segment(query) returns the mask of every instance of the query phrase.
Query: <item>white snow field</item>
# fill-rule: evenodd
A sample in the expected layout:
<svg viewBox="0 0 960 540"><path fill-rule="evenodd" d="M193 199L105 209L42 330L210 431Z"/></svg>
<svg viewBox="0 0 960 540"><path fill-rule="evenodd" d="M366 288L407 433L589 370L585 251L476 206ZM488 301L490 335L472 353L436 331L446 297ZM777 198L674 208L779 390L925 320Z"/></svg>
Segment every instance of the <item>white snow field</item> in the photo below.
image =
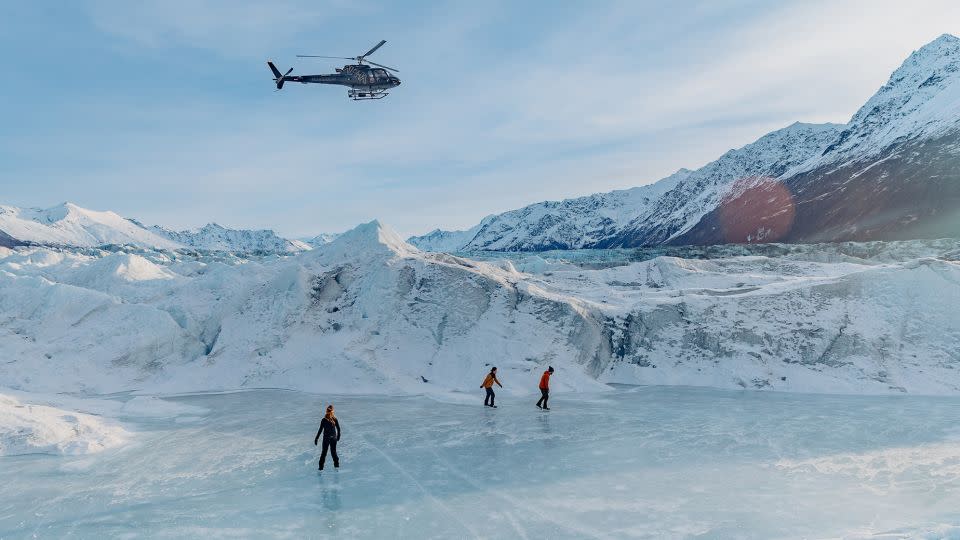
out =
<svg viewBox="0 0 960 540"><path fill-rule="evenodd" d="M143 415L144 407L119 412L119 418L136 429L133 443L87 456L20 455L0 458L0 538L499 538L799 539L854 538L960 538L960 399L954 397L813 395L678 387L623 387L601 394L556 392L550 413L536 410L530 398L502 397L497 410L482 407L479 387L465 403L442 402L424 397L319 396L299 392L268 390L148 399L167 414ZM312 443L323 406L333 401L343 426L340 470L316 471L318 452ZM507 386L531 382L504 378Z"/></svg>

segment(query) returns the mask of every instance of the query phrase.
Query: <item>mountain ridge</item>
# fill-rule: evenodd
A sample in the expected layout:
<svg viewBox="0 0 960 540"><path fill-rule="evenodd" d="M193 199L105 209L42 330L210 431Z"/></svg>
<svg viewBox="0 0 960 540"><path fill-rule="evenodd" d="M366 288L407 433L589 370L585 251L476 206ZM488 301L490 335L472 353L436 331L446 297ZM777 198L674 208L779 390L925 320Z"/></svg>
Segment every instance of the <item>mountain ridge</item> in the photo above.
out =
<svg viewBox="0 0 960 540"><path fill-rule="evenodd" d="M297 240L289 240L281 237L270 229L253 230L249 229L235 229L224 227L213 221L199 228L179 231L172 230L156 225L147 227L147 229L163 237L192 248L213 251L225 251L241 253L274 253L278 254L295 253L311 249L307 243Z"/></svg>
<svg viewBox="0 0 960 540"><path fill-rule="evenodd" d="M180 244L160 236L125 218L111 211L95 211L86 209L69 202L65 202L47 209L33 208L21 208L10 206L0 206L0 232L20 242L44 245L82 247L94 247L111 244L124 244L163 249L178 249L184 247Z"/></svg>
<svg viewBox="0 0 960 540"><path fill-rule="evenodd" d="M90 210L70 202L65 202L49 208L28 208L0 205L0 246L34 245L87 248L111 245L125 245L151 249L177 250L190 249L230 252L241 254L291 254L312 249L313 245L303 241L283 238L271 230L234 229L211 223L195 229L176 231L157 225L148 226L133 218L126 218L114 212Z"/></svg>
<svg viewBox="0 0 960 540"><path fill-rule="evenodd" d="M538 203L486 218L468 231L435 231L408 240L423 249L445 251L509 251L777 241L832 241L945 237L960 234L960 173L956 158L960 141L960 39L946 33L911 54L845 124L794 124L770 133L741 148L731 150L664 191L626 223L604 219L604 214L615 202L584 209L583 215L573 216L558 210L577 201L613 199L616 191L561 201ZM821 215L827 215L830 225L818 231L817 223ZM858 185L857 199L844 184L851 181ZM845 205L857 206L856 211L845 212ZM900 200L884 195L897 191ZM908 204L907 197L915 197L917 204ZM559 238L552 231L563 230ZM757 151L766 146L767 154Z"/></svg>

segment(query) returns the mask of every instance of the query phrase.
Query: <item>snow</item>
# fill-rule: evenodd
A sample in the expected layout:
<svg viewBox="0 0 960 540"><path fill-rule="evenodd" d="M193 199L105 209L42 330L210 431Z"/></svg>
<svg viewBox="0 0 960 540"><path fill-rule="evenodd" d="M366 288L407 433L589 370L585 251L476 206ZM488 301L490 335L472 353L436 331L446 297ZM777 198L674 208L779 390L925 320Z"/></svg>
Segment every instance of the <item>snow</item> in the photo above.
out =
<svg viewBox="0 0 960 540"><path fill-rule="evenodd" d="M580 198L539 203L499 215L489 216L476 226L468 230L451 232L436 230L424 236L408 239L412 244L426 250L451 252L476 250L505 251L517 251L554 248L569 249L588 247L626 226L630 221L652 211L657 200L689 176L692 172L682 168L672 175L652 184L630 189L592 195Z"/></svg>
<svg viewBox="0 0 960 540"><path fill-rule="evenodd" d="M794 392L952 394L960 392L955 346L960 337L954 310L960 299L960 242L954 240L810 246L687 248L644 256L642 251L571 252L568 259L536 254L478 260L416 250L384 225L374 220L342 235L330 244L291 257L237 259L139 250L134 253L30 247L5 251L0 261L0 352L10 360L0 366L0 385L25 391L107 393L135 390L167 393L273 387L319 392L425 394L444 398L473 388L493 364L505 378L526 377L552 365L566 374L556 383L566 390L603 391L606 383L690 385ZM514 386L507 393L528 395L536 389Z"/></svg>
<svg viewBox="0 0 960 540"><path fill-rule="evenodd" d="M913 140L934 138L960 130L960 42L960 38L945 34L910 55L883 86L856 112L835 142L823 153L789 171L785 176L791 176L829 164L839 166L855 161L863 161L878 155L893 144Z"/></svg>
<svg viewBox="0 0 960 540"><path fill-rule="evenodd" d="M7 456L38 453L60 455L74 455L95 453L124 444L132 435L117 424L92 415L64 410L48 406L23 403L13 396L0 393L0 457ZM8 489L4 492L13 492Z"/></svg>
<svg viewBox="0 0 960 540"><path fill-rule="evenodd" d="M318 247L330 243L343 233L322 233L313 237L303 238L299 240L312 248Z"/></svg>
<svg viewBox="0 0 960 540"><path fill-rule="evenodd" d="M486 223L496 218L493 216L488 216L478 224L471 228L466 230L456 231L448 231L436 229L422 236L415 236L408 239L408 242L426 251L455 253L456 252L465 251L467 247Z"/></svg>
<svg viewBox="0 0 960 540"><path fill-rule="evenodd" d="M137 428L137 441L90 456L23 456L0 458L0 537L88 537L427 538L779 538L953 538L960 532L960 441L955 420L960 412L958 398L841 396L821 396L679 388L628 387L601 394L555 392L550 413L535 410L531 399L498 395L498 410L481 407L481 389L472 388L465 403L440 402L422 397L316 395L272 390L160 398L163 402L203 410L187 423L180 417L123 418ZM312 444L322 409L333 402L344 430L339 446L342 468L316 472L319 450ZM535 379L502 378L506 387L535 384Z"/></svg>
<svg viewBox="0 0 960 540"><path fill-rule="evenodd" d="M20 243L57 247L88 248L115 245L155 250L198 250L246 255L284 255L310 250L313 246L306 242L282 238L271 230L236 230L212 223L195 230L173 231L157 225L148 227L133 219L124 218L113 212L101 212L82 208L70 202L47 209L23 208L0 206L0 247Z"/></svg>
<svg viewBox="0 0 960 540"><path fill-rule="evenodd" d="M280 237L273 230L240 230L227 228L215 223L210 223L196 230L172 231L156 225L148 228L153 232L179 244L201 250L256 254L282 254L295 253L311 249L310 244L297 240L288 240Z"/></svg>
<svg viewBox="0 0 960 540"><path fill-rule="evenodd" d="M39 244L90 247L109 244L128 245L164 249L176 249L184 246L148 231L113 212L101 212L85 209L68 202L48 209L26 209L9 206L0 206L0 230L19 241Z"/></svg>
<svg viewBox="0 0 960 540"><path fill-rule="evenodd" d="M478 225L466 231L434 231L424 236L408 239L411 243L425 250L446 252L547 250L650 245L668 242L690 229L705 215L717 206L740 179L755 177L775 177L817 155L838 136L844 126L833 124L808 124L796 123L766 135L742 148L729 151L716 160L694 171L683 169L655 183L635 188L556 202L544 202L486 218Z"/></svg>

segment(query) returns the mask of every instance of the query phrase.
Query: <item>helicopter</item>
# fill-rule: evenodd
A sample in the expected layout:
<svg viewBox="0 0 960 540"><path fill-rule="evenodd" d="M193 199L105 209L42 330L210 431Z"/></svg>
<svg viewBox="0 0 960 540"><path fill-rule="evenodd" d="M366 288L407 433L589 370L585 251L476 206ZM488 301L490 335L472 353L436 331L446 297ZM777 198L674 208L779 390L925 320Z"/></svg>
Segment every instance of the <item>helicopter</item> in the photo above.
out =
<svg viewBox="0 0 960 540"><path fill-rule="evenodd" d="M393 73L399 70L367 60L367 58L385 44L387 40L382 40L364 54L356 57L341 57L310 55L296 55L300 58L331 58L353 60L357 63L334 69L336 74L302 75L290 75L294 68L290 69L282 75L272 61L267 61L268 65L275 77L274 79L278 91L282 89L285 82L311 83L341 85L351 87L348 91L348 97L354 100L382 99L388 95L387 90L398 86L402 83Z"/></svg>

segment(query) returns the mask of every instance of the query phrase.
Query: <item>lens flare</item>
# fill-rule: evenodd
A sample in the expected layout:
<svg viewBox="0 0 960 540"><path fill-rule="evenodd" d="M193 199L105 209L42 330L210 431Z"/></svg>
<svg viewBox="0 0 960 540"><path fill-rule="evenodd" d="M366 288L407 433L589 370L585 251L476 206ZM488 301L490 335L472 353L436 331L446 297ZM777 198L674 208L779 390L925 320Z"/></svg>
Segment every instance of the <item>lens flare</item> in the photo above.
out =
<svg viewBox="0 0 960 540"><path fill-rule="evenodd" d="M777 241L787 236L791 231L796 213L793 196L788 188L781 182L771 177L746 177L736 181L728 195L724 197L719 209L719 219L725 243L764 243Z"/></svg>

